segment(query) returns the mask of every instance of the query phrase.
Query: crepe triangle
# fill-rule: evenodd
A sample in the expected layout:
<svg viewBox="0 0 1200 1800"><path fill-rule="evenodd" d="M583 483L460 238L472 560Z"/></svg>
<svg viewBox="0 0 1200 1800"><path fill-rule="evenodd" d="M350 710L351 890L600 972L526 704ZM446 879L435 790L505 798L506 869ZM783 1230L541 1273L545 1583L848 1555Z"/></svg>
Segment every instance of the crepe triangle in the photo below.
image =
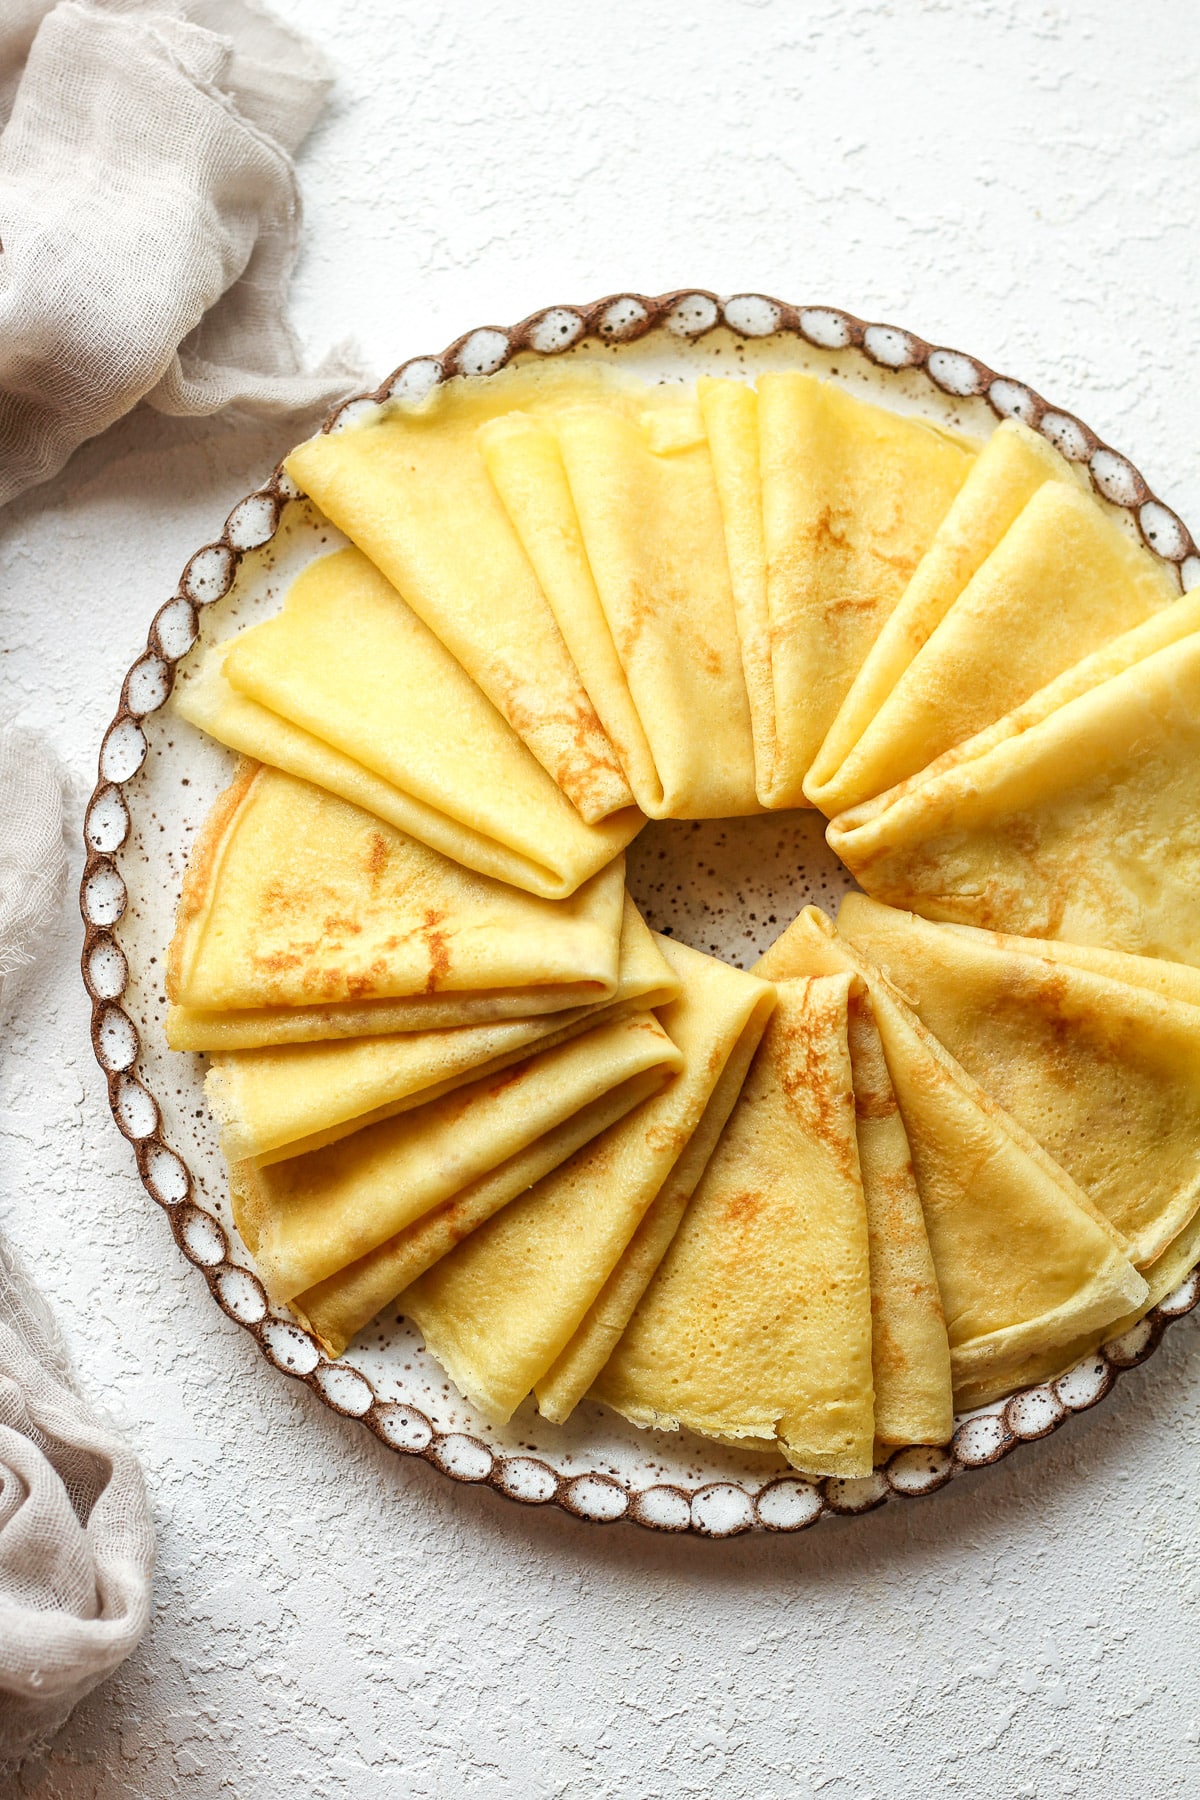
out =
<svg viewBox="0 0 1200 1800"><path fill-rule="evenodd" d="M832 814L895 785L1006 714L1088 655L1178 599L1178 590L1166 571L1088 495L1061 481L1044 482L917 652L830 782L819 788L809 783L810 796Z"/></svg>
<svg viewBox="0 0 1200 1800"><path fill-rule="evenodd" d="M494 1420L503 1424L535 1387L550 1417L565 1417L583 1390L565 1395L557 1363L565 1354L576 1371L589 1314L650 1206L661 1196L671 1204L686 1203L726 1120L711 1113L714 1091L732 1054L746 1067L775 1003L771 986L710 957L664 939L664 950L682 984L679 998L661 1010L661 1022L684 1058L681 1070L664 1089L495 1216L405 1292L400 1301L460 1390Z"/></svg>
<svg viewBox="0 0 1200 1800"><path fill-rule="evenodd" d="M823 914L810 906L767 953L766 972L782 978L796 956L804 968L823 952L827 968L853 969L868 987L890 1075L907 1133L949 1334L955 1392L970 1382L1000 1381L1025 1360L1110 1322L1141 1302L1147 1290L1110 1223L1042 1148L992 1100L916 1017L880 971L837 934Z"/></svg>
<svg viewBox="0 0 1200 1800"><path fill-rule="evenodd" d="M366 1126L425 1103L455 1089L633 1009L648 1010L669 1003L679 992L679 980L631 901L626 895L617 986L609 1002L531 1017L450 1028L262 1048L215 1056L205 1083L210 1107L222 1125L222 1148L230 1162L253 1158L263 1165L319 1148Z"/></svg>
<svg viewBox="0 0 1200 1800"><path fill-rule="evenodd" d="M859 399L834 384L797 371L763 374L758 383L759 447L776 740L773 805L804 805L803 781L867 653L899 600L971 466L973 451L937 427Z"/></svg>
<svg viewBox="0 0 1200 1800"><path fill-rule="evenodd" d="M1047 480L1077 482L1073 469L1043 437L1015 419L1005 419L983 445L896 606L872 644L822 744L806 780L806 792L814 804L831 813L855 802L846 796L862 785L853 756L860 739L921 648L1015 521L1030 498Z"/></svg>
<svg viewBox="0 0 1200 1800"><path fill-rule="evenodd" d="M168 1040L173 1047L220 1049L519 1017L611 999L617 985L623 908L623 859L618 859L565 901L543 901L472 873L317 787L248 763L214 808L191 854L168 961Z"/></svg>
<svg viewBox="0 0 1200 1800"><path fill-rule="evenodd" d="M473 870L545 897L566 897L624 847L644 822L632 807L596 825L587 824L459 665L364 556L353 548L315 561L291 586L280 614L213 649L176 692L174 704L181 715L232 748L334 792Z"/></svg>
<svg viewBox="0 0 1200 1800"><path fill-rule="evenodd" d="M1200 965L1200 928L1195 901L1200 875L1200 823L1195 800L1200 740L1200 593L1193 593L1107 647L930 770L831 822L827 840L870 895L929 917Z"/></svg>
<svg viewBox="0 0 1200 1800"><path fill-rule="evenodd" d="M896 1100L868 991L856 980L849 995L847 1028L854 1088L856 1136L867 1217L872 1305L872 1358L876 1444L944 1443L954 1429L950 1361L946 1324L905 1127ZM758 973L791 978L829 972L831 963L823 941L806 951L801 934L785 935L757 965Z"/></svg>
<svg viewBox="0 0 1200 1800"><path fill-rule="evenodd" d="M481 1181L501 1177L508 1185L508 1199L530 1184L529 1167L538 1165L538 1142L584 1110L624 1089L631 1105L646 1097L681 1067L681 1057L651 1012L640 1012L608 1024L415 1109L369 1127L325 1148L262 1168L249 1161L231 1167L235 1220L272 1299L287 1302L348 1267Z"/></svg>
<svg viewBox="0 0 1200 1800"><path fill-rule="evenodd" d="M695 394L663 389L601 402L577 402L535 419L488 426L481 434L487 462L564 627L570 629L595 703L628 756L627 771L640 807L654 817L698 818L742 815L759 810L755 789L754 749L718 495Z"/></svg>
<svg viewBox="0 0 1200 1800"><path fill-rule="evenodd" d="M975 1079L1054 1157L1128 1242L1130 1259L1143 1268L1157 1259L1200 1206L1200 1007L1170 1001L1121 976L1135 959L1112 954L1109 973L1083 969L1055 955L1054 944L921 920L858 895L849 895L838 914L838 935L882 969L923 1023Z"/></svg>
<svg viewBox="0 0 1200 1800"><path fill-rule="evenodd" d="M600 725L544 595L490 481L475 441L476 428L488 417L527 405L564 384L570 393L603 385L599 376L576 366L564 371L542 365L505 371L489 380L455 380L441 384L420 408L393 406L350 428L314 437L285 459L288 472L323 511L380 569L473 679L587 821L594 822L630 805L632 798L613 747Z"/></svg>
<svg viewBox="0 0 1200 1800"><path fill-rule="evenodd" d="M637 1424L669 1429L681 1426L724 1439L776 1440L792 1464L810 1473L858 1476L871 1472L873 1444L872 1334L868 1233L857 1147L846 1012L852 976L780 982L778 1003L732 1115L665 1258L593 1389L595 1396Z"/></svg>

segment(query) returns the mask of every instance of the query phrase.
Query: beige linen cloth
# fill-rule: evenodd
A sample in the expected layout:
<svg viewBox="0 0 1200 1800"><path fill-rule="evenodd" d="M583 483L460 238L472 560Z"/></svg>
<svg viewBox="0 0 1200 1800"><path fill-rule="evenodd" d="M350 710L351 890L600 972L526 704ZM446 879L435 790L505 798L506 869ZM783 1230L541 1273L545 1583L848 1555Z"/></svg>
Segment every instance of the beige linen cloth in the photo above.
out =
<svg viewBox="0 0 1200 1800"><path fill-rule="evenodd" d="M208 414L235 403L264 412L314 408L328 403L355 383L355 370L341 352L307 375L285 313L285 291L298 247L301 208L292 156L324 105L331 81L323 60L291 30L244 0L60 0L0 0L0 442L0 504L58 471L78 444L101 431L142 399L166 414Z"/></svg>
<svg viewBox="0 0 1200 1800"><path fill-rule="evenodd" d="M143 1635L149 1612L154 1540L140 1469L132 1452L82 1396L51 1314L23 1268L0 1236L0 1764L19 1759L60 1726L78 1700L122 1662ZM39 740L7 731L0 735L0 1044L15 980L58 910L65 872L61 773Z"/></svg>

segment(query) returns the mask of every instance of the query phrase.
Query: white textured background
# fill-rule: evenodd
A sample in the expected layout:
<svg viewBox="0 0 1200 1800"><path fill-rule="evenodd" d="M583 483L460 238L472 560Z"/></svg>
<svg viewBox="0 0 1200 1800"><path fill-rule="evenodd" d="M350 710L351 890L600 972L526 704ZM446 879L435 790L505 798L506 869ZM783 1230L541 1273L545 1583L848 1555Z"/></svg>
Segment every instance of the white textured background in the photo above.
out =
<svg viewBox="0 0 1200 1800"><path fill-rule="evenodd" d="M162 1542L155 1622L142 1651L11 1790L46 1797L354 1797L730 1796L732 1800L919 1800L940 1790L981 1800L1195 1796L1200 1790L1199 1329L1190 1320L1096 1412L948 1492L791 1540L673 1541L512 1507L393 1456L270 1370L179 1257L110 1121L87 1041L74 907L4 1053L0 1216L50 1289L86 1379L122 1419L145 1460ZM352 330L377 373L474 325L625 287L761 288L800 302L834 302L973 351L1074 409L1132 458L1194 525L1200 518L1195 197L1200 176L1200 31L1193 0L972 0L697 0L693 2L294 0L289 13L325 45L341 70L337 100L302 157L309 226L295 308L313 352ZM43 721L85 786L127 666L186 557L286 447L278 437L136 416L0 518L3 710Z"/></svg>

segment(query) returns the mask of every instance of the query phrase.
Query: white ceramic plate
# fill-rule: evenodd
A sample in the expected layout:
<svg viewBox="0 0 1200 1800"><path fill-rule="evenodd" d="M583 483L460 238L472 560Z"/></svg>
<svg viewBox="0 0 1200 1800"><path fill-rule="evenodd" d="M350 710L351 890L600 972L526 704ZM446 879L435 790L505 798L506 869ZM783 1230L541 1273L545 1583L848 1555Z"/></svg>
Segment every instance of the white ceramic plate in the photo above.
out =
<svg viewBox="0 0 1200 1800"><path fill-rule="evenodd" d="M177 1240L227 1313L255 1335L269 1363L306 1383L333 1410L361 1419L383 1442L461 1481L483 1483L524 1504L556 1504L583 1519L721 1537L751 1529L795 1531L830 1513L862 1513L893 1495L929 1494L963 1471L993 1462L1105 1397L1119 1371L1145 1359L1168 1323L1200 1300L1198 1271L1135 1329L1060 1379L958 1420L950 1448L900 1450L868 1480L809 1482L754 1454L733 1452L689 1434L644 1433L586 1402L565 1428L542 1422L528 1401L506 1429L486 1425L457 1394L407 1323L388 1312L335 1364L286 1314L270 1307L231 1222L216 1132L202 1099L202 1060L166 1050L161 979L185 862L193 837L236 759L178 718L168 700L175 680L188 680L192 645L220 639L277 609L289 581L310 559L344 542L277 468L262 488L235 505L220 536L189 559L177 594L154 617L146 651L129 672L99 757L99 780L86 817L84 978L93 1003L93 1037L118 1127L133 1146L145 1187L170 1215ZM827 307L796 308L760 295L718 296L696 290L657 297L618 295L585 307L551 307L510 330L481 327L438 356L410 359L374 393L344 403L331 428L379 405L417 401L448 375L486 376L519 354L614 359L652 379L685 380L705 371L748 376L778 366L811 369L881 401L985 436L1002 416L1017 415L1087 470L1100 497L1125 510L1154 553L1181 571L1183 586L1200 580L1200 557L1186 527L1150 493L1138 471L1077 419L970 357ZM822 839L823 821L807 812L728 822L650 824L629 851L629 884L651 925L745 967L808 901L827 905L853 884Z"/></svg>

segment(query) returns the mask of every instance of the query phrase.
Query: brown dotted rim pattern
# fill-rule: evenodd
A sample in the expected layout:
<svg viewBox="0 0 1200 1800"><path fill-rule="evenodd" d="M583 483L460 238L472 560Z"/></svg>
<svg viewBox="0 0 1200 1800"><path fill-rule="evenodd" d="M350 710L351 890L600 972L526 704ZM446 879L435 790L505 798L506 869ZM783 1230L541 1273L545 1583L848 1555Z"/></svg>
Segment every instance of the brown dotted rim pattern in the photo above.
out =
<svg viewBox="0 0 1200 1800"><path fill-rule="evenodd" d="M198 612L228 594L243 556L274 537L286 502L301 495L280 464L266 482L232 508L221 535L188 559L177 590L153 618L145 650L125 676L118 710L104 737L84 827L86 862L79 895L85 930L81 969L92 1006L92 1038L117 1126L133 1149L142 1183L169 1217L178 1246L203 1275L222 1310L255 1337L269 1363L308 1386L335 1413L361 1420L389 1449L425 1460L453 1480L484 1485L523 1505L556 1505L581 1520L602 1524L626 1519L649 1529L723 1539L746 1531L793 1532L828 1516L867 1513L890 1498L930 1495L964 1472L998 1462L1020 1444L1045 1437L1107 1396L1119 1375L1153 1354L1167 1326L1200 1303L1200 1265L1134 1328L1061 1376L959 1420L946 1448L902 1447L868 1478L852 1480L779 1475L757 1487L719 1480L693 1489L666 1483L634 1489L603 1473L563 1474L537 1455L505 1454L466 1432L440 1432L420 1407L380 1398L363 1372L327 1358L313 1338L294 1323L271 1315L262 1284L233 1260L223 1224L198 1203L191 1171L164 1137L159 1106L139 1072L140 1034L122 1004L129 973L118 930L128 896L116 859L131 829L125 789L140 770L149 746L139 722L167 702L176 666L196 641ZM414 402L452 375L491 375L522 351L550 357L589 338L620 345L659 331L692 341L723 325L742 339L792 335L823 351L856 351L885 371L918 370L949 397L985 400L998 418L1016 417L1046 437L1067 459L1086 467L1097 494L1130 511L1149 550L1179 571L1184 587L1200 579L1200 557L1189 530L1152 492L1135 466L1072 414L968 354L931 344L912 332L825 306L797 307L754 292L729 297L693 288L661 295L616 294L586 306L553 306L509 328L482 326L455 340L441 355L410 358L374 390L353 396L333 410L321 429L331 431L391 399Z"/></svg>

